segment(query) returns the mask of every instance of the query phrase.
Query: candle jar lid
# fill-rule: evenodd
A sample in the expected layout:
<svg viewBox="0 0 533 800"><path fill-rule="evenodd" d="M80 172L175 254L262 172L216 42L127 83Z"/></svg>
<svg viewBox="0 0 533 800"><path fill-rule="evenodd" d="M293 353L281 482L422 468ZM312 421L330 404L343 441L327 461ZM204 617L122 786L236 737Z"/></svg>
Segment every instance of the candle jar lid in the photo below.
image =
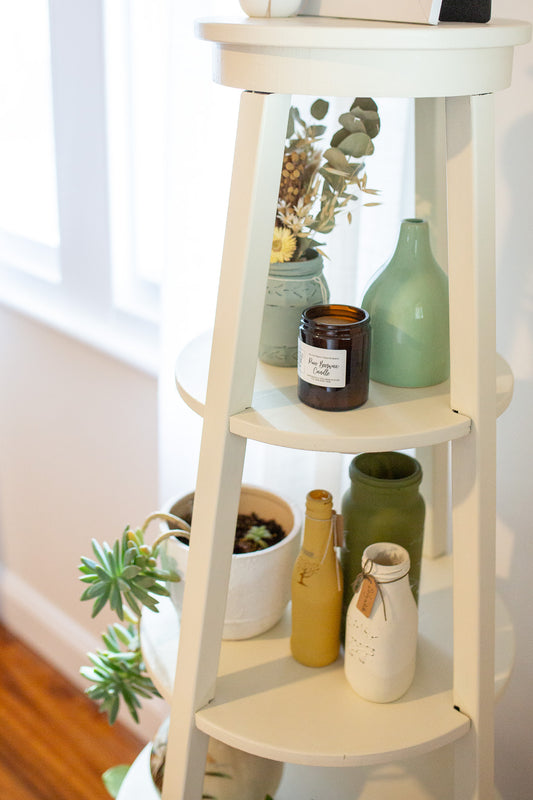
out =
<svg viewBox="0 0 533 800"><path fill-rule="evenodd" d="M365 403L368 398L370 341L370 318L366 310L347 305L331 304L310 306L302 314L299 333L298 354L298 396L303 403L318 409L336 411L353 409Z"/></svg>

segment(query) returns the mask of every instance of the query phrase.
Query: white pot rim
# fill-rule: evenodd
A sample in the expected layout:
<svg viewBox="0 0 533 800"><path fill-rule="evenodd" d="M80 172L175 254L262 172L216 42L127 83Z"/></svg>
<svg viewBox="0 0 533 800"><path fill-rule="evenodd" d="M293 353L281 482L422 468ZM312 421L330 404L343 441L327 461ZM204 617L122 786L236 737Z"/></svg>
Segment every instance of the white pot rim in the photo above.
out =
<svg viewBox="0 0 533 800"><path fill-rule="evenodd" d="M269 547L247 553L242 553L232 554L232 559L247 559L261 555L267 555L275 552L290 543L295 537L299 535L301 528L301 513L299 508L287 497L271 490L258 486L250 484L243 484L241 488L242 492L256 493L273 499L283 501L290 509L293 516L293 524L292 528L281 541ZM162 511L166 513L171 513L172 507L185 498L195 493L194 490L184 494L175 496L167 500L163 505ZM190 546L186 543L182 542L178 539L179 531L176 531L176 540L175 545L179 546L188 551ZM161 528L165 530L170 530L167 522L161 522Z"/></svg>

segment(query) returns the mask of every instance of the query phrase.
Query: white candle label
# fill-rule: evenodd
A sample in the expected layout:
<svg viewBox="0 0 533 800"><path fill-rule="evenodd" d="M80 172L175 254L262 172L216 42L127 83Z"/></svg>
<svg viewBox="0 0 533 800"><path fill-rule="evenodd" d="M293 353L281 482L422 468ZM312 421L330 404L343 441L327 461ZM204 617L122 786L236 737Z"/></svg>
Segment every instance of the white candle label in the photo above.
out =
<svg viewBox="0 0 533 800"><path fill-rule="evenodd" d="M299 340L298 345L298 376L306 382L317 386L339 388L344 388L346 384L346 370L347 350L330 350L309 345Z"/></svg>

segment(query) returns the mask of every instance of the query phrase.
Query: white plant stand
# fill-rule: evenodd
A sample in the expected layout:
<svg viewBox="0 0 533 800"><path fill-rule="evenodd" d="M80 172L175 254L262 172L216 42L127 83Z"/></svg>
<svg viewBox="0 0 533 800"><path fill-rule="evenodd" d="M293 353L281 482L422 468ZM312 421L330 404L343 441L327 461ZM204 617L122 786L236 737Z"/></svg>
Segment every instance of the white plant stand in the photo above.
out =
<svg viewBox="0 0 533 800"><path fill-rule="evenodd" d="M205 418L176 676L167 686L167 697L172 689L168 763L162 800L200 800L208 734L240 748L309 767L348 765L367 772L377 765L416 755L421 772L439 758L446 776L446 795L439 794L440 771L434 768L435 785L408 796L484 800L495 797L493 768L495 649L495 418L510 401L513 379L506 364L495 356L495 334L493 93L510 85L513 48L530 40L529 24L497 19L486 25L445 24L425 26L299 17L267 20L205 20L197 24L199 36L214 43L214 79L223 84L243 88L218 303L207 384L204 375L210 345L199 340L182 355L177 368L181 396ZM296 401L295 370L257 369L258 344L290 94L417 98L417 192L431 209L431 223L447 257L450 288L451 372L450 384L414 391L373 386L369 406L342 415L313 411ZM406 698L384 708L359 701L339 680L339 664L318 672L292 663L284 630L224 649L217 679L233 535L247 438L278 445L336 452L425 447L425 465L435 466L430 482L432 534L428 548L432 556L442 552L448 490L444 491L449 442L452 454L453 581L446 590L454 598L449 620L451 642L442 651L438 606L428 600L429 630L435 617L436 640L422 633L417 677ZM176 654L163 667L154 653L163 646L147 617L143 622L143 645L157 682ZM406 796L400 773L382 773L391 793L360 784L358 797L366 799ZM508 674L512 645L509 622L499 614L498 631L505 630L502 676ZM441 560L434 560L425 597L437 596L442 588ZM286 794L282 783L280 799L309 800L309 794ZM359 735L363 718L366 735Z"/></svg>

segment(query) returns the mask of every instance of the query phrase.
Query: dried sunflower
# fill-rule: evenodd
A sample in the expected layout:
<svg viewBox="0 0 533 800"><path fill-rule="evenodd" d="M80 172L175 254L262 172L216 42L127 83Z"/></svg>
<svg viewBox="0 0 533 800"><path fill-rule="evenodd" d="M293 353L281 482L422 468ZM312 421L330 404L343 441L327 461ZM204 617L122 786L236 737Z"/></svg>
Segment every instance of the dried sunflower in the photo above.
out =
<svg viewBox="0 0 533 800"><path fill-rule="evenodd" d="M296 249L297 242L296 238L290 230L284 227L276 227L274 230L272 246L270 259L270 263L282 262L286 262L290 261Z"/></svg>

